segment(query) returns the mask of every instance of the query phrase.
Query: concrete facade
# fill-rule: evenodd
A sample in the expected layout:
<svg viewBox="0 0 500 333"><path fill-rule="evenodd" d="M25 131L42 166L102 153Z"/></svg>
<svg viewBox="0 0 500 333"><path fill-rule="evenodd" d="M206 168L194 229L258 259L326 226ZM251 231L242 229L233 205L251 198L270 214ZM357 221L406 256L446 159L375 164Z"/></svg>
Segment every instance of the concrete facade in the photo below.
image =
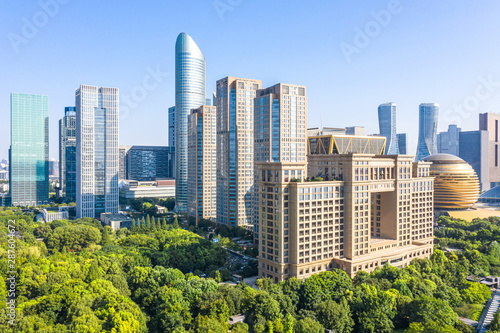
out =
<svg viewBox="0 0 500 333"><path fill-rule="evenodd" d="M201 219L209 219L215 221L216 217L216 200L217 196L216 189L216 168L217 164L216 125L216 107L205 105L197 109L194 109L188 117L188 195L187 207L188 215L196 218L196 223Z"/></svg>
<svg viewBox="0 0 500 333"><path fill-rule="evenodd" d="M415 258L429 258L433 250L433 178L429 176L430 163L422 162L412 164L413 156L382 156L362 154L331 155L308 155L308 163L259 163L259 186L262 192L259 203L259 240L259 277L270 277L276 282L292 277L303 279L322 271L337 268L344 270L352 278L360 270L370 272L386 263L398 267L405 267ZM331 179L341 179L333 181L305 181L306 166L310 179L324 173L325 165L329 166ZM295 180L291 181L293 171Z"/></svg>

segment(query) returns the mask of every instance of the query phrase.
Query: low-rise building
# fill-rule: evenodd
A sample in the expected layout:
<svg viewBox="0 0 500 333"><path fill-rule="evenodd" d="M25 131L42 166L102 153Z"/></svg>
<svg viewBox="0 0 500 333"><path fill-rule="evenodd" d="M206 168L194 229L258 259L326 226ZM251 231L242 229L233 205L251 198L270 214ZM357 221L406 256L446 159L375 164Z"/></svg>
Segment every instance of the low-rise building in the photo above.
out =
<svg viewBox="0 0 500 333"><path fill-rule="evenodd" d="M158 205L155 205L157 209L157 213L160 214L165 214L167 211L166 207Z"/></svg>
<svg viewBox="0 0 500 333"><path fill-rule="evenodd" d="M146 198L166 198L175 197L175 179L166 178L164 179L158 179L154 181L146 181L124 180L120 180L120 197L127 199Z"/></svg>
<svg viewBox="0 0 500 333"><path fill-rule="evenodd" d="M123 228L131 228L132 224L132 219L126 215L122 214L105 213L101 213L101 222L103 225L110 226L113 230L117 230Z"/></svg>
<svg viewBox="0 0 500 333"><path fill-rule="evenodd" d="M51 208L47 209L43 209L43 213L42 213L44 221L47 222L51 222L55 220L61 220L68 219L69 217L69 213L67 210L59 208Z"/></svg>

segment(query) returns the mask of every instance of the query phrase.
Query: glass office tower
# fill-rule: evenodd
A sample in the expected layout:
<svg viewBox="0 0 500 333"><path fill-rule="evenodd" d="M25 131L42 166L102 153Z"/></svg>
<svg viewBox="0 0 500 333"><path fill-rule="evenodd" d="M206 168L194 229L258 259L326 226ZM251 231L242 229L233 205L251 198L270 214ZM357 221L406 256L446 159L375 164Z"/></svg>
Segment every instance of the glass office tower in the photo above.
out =
<svg viewBox="0 0 500 333"><path fill-rule="evenodd" d="M438 103L422 103L419 107L419 132L416 156L416 160L419 161L430 155L437 154L437 130L439 107Z"/></svg>
<svg viewBox="0 0 500 333"><path fill-rule="evenodd" d="M59 147L59 163L60 195L73 202L76 200L76 107L65 107L65 116L59 120L59 134L60 138Z"/></svg>
<svg viewBox="0 0 500 333"><path fill-rule="evenodd" d="M187 119L192 109L196 109L205 103L205 59L201 51L191 37L185 33L181 33L177 38L175 48L175 137L175 163L176 171L175 175L176 181L176 205L175 210L178 212L187 212L187 179L188 167L187 163L188 155L188 130Z"/></svg>
<svg viewBox="0 0 500 333"><path fill-rule="evenodd" d="M11 197L11 204L14 206L34 206L48 203L49 195L49 167L48 116L48 96L18 93L11 93L11 146L9 152L10 163L9 164L9 185Z"/></svg>
<svg viewBox="0 0 500 333"><path fill-rule="evenodd" d="M398 146L399 150L399 154L404 155L408 154L407 153L407 134L405 133L398 133L397 136Z"/></svg>
<svg viewBox="0 0 500 333"><path fill-rule="evenodd" d="M119 102L118 88L101 88L82 84L76 92L76 135L77 139L76 158L77 171L76 192L76 204L77 218L85 217L100 218L100 213L118 213L119 201L118 181L119 175L119 147L118 143L119 129L118 123L119 107Z"/></svg>
<svg viewBox="0 0 500 333"><path fill-rule="evenodd" d="M171 178L171 157L173 150L170 146L131 146L126 155L126 179L141 181L153 181L158 178Z"/></svg>
<svg viewBox="0 0 500 333"><path fill-rule="evenodd" d="M173 147L175 147L175 106L168 108L168 127L169 125L168 132L168 146Z"/></svg>
<svg viewBox="0 0 500 333"><path fill-rule="evenodd" d="M380 131L380 135L387 137L385 155L394 155L399 153L398 142L396 134L396 103L386 103L379 105L378 109L379 127Z"/></svg>
<svg viewBox="0 0 500 333"><path fill-rule="evenodd" d="M437 138L437 145L438 153L444 153L459 156L459 140L461 129L455 124L450 124L448 127L448 131L438 133Z"/></svg>

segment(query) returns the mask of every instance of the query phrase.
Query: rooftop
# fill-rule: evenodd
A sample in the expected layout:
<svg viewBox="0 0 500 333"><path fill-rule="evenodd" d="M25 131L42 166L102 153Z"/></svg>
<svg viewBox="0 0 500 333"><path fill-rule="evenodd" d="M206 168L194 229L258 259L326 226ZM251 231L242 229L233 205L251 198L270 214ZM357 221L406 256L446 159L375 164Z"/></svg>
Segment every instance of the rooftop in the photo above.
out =
<svg viewBox="0 0 500 333"><path fill-rule="evenodd" d="M466 163L464 160L454 155L443 153L439 153L441 154L436 154L428 156L427 157L423 159L423 161L436 163L440 164L455 163Z"/></svg>

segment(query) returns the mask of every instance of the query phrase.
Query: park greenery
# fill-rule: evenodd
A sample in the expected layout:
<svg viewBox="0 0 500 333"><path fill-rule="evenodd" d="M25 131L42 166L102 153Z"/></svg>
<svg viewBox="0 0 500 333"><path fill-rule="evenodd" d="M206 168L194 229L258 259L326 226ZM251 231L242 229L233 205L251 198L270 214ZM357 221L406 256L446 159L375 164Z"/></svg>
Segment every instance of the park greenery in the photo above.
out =
<svg viewBox="0 0 500 333"><path fill-rule="evenodd" d="M114 231L89 217L72 221L34 222L32 216L14 208L4 208L0 213L0 276L5 281L9 270L7 262L8 235L6 226L9 220L15 220L16 232L15 242L17 279L16 327L8 325L5 306L0 309L0 332L172 332L231 333L323 333L326 327L338 333L355 332L429 332L474 332L458 319L458 315L477 320L491 292L485 285L467 280L468 275L484 276L498 273L500 230L497 219L478 220L468 223L443 217L438 221L442 228L436 231L436 249L430 259L414 259L410 265L400 269L386 265L371 273L359 272L353 280L342 270L324 271L303 281L293 278L277 283L267 279L258 279L254 288L243 283L221 283L231 279L227 267L228 255L221 241L216 243L197 234L208 231L209 225L186 228L175 219L147 217L134 220L132 228ZM220 228L210 238L229 239L244 232ZM229 316L245 314L245 322L228 325ZM6 284L0 285L0 303L5 304L7 292ZM495 318L492 329L500 328L500 318Z"/></svg>

